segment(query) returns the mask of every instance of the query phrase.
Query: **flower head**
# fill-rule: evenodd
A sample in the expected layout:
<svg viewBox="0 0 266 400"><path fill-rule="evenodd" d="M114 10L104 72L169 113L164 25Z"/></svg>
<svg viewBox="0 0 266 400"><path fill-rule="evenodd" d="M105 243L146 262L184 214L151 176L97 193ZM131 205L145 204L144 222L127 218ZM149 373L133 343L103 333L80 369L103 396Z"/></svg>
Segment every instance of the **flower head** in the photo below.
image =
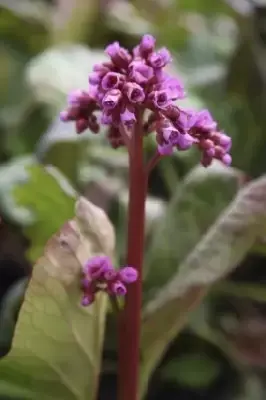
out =
<svg viewBox="0 0 266 400"><path fill-rule="evenodd" d="M156 40L155 39L152 35L147 34L142 37L139 47L139 52L141 56L145 58L146 57L151 53L152 53L155 47Z"/></svg>
<svg viewBox="0 0 266 400"><path fill-rule="evenodd" d="M105 54L109 57L109 61L94 65L93 70L88 79L90 85L88 90L78 90L71 92L68 98L68 108L60 113L61 120L65 122L74 121L77 133L82 133L89 128L94 134L100 131L99 122L108 126L107 138L112 147L130 146L130 141L123 140L123 132L127 129L130 138L134 135L134 128L140 115L152 114L152 120L149 116L143 122L143 131L145 135L155 131L158 146L158 150L161 155L169 155L175 150L184 151L196 145L202 154L202 164L206 166L210 165L213 159L218 159L227 166L232 161L229 152L232 144L230 138L222 132L208 110L184 110L177 102L185 98L185 87L179 78L171 76L165 68L173 60L170 52L164 47L158 50L155 49L156 41L153 36L146 34L142 38L137 46L131 51L124 48L117 42L112 43L106 47ZM96 116L95 112L100 112L100 117ZM144 114L144 110L149 112Z"/></svg>
<svg viewBox="0 0 266 400"><path fill-rule="evenodd" d="M127 266L117 270L113 266L109 257L100 255L102 256L94 256L86 262L83 268L83 276L80 283L80 288L82 292L81 306L87 306L93 303L95 299L96 293L100 291L105 292L110 296L124 296L127 292L127 286L137 280L138 274L134 267Z"/></svg>

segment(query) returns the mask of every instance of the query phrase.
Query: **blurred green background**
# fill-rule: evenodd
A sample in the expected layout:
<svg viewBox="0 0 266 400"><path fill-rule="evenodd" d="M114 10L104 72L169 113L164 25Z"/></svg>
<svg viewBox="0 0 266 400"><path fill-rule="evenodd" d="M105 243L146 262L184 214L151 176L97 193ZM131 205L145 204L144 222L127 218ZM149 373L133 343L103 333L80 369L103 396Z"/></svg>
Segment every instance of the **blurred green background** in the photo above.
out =
<svg viewBox="0 0 266 400"><path fill-rule="evenodd" d="M0 213L2 221L0 228L0 353L3 357L9 349L17 313L23 292L25 278L30 275L32 264L41 255L44 244L73 213L73 201L68 192L78 192L106 210L116 228L118 255L123 262L127 180L127 157L123 150L114 151L108 147L103 135L76 135L71 124L61 124L58 119L59 112L65 105L67 93L72 89L86 87L92 65L104 59L103 49L109 42L117 40L126 47L134 47L143 33L156 35L159 45L167 46L174 55L172 70L184 80L188 94L187 105L199 108L208 107L221 126L233 139L232 157L235 175L226 181L214 178L196 193L190 193L185 197L182 212L191 212L189 202L193 200L193 211L189 218L199 231L196 236L204 233L245 182L266 173L266 1L226 0L0 0ZM262 239L234 273L216 286L192 318L187 328L172 345L155 374L147 398L153 400L168 399L262 400L266 398L266 268L265 247ZM160 218L167 222L167 229L172 233L180 223L191 245L182 252L188 252L196 242L192 232L186 232L186 222L165 217L165 210L173 206L178 187L199 161L198 154L192 150L164 161L152 172L147 211L147 265L151 264L147 271L144 299L149 299L156 289L171 276L172 266L182 258L166 246L160 245L160 254L154 252L154 227ZM114 356L111 338L106 342L100 398L104 400L115 398L114 391L115 382L113 369L108 367ZM197 215L203 202L206 212L201 216ZM156 267L153 274L152 265L162 264L162 269ZM151 152L154 146L149 143L146 151Z"/></svg>

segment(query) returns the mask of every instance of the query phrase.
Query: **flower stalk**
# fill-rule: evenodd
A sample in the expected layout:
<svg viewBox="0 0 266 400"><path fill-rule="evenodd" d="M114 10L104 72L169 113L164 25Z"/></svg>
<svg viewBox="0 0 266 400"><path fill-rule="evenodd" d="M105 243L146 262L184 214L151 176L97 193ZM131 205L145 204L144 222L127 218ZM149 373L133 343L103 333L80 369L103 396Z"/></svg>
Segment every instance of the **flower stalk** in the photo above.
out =
<svg viewBox="0 0 266 400"><path fill-rule="evenodd" d="M135 267L138 273L138 280L129 287L125 300L125 307L121 314L119 321L119 331L118 356L119 360L118 379L118 400L137 400L138 387L139 359L141 320L142 288L142 270L144 247L145 215L145 203L147 187L147 178L143 158L143 145L142 118L140 113L139 113L131 141L131 149L129 157L129 198L128 221L127 264Z"/></svg>

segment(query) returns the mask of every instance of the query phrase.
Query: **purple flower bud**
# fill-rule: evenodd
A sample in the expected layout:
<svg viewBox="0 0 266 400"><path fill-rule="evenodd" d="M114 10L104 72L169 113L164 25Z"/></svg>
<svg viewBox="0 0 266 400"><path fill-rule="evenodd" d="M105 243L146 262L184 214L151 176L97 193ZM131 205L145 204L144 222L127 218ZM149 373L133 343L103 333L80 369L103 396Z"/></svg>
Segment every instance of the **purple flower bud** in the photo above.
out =
<svg viewBox="0 0 266 400"><path fill-rule="evenodd" d="M128 98L131 103L142 103L145 99L145 95L144 91L142 87L136 83L135 83L130 82L125 85L126 94Z"/></svg>
<svg viewBox="0 0 266 400"><path fill-rule="evenodd" d="M119 272L119 277L123 283L128 284L132 283L136 281L138 277L138 271L134 268L130 266L126 266L126 267L120 269Z"/></svg>
<svg viewBox="0 0 266 400"><path fill-rule="evenodd" d="M127 67L131 60L131 57L129 52L125 49L120 46L118 42L115 42L106 47L105 51L107 55L111 58L112 62L118 67L123 68Z"/></svg>
<svg viewBox="0 0 266 400"><path fill-rule="evenodd" d="M105 51L108 56L112 58L116 57L120 50L120 46L118 41L114 42L106 47Z"/></svg>
<svg viewBox="0 0 266 400"><path fill-rule="evenodd" d="M230 137L224 134L220 134L219 141L220 146L221 146L227 151L229 151L232 145L232 141Z"/></svg>
<svg viewBox="0 0 266 400"><path fill-rule="evenodd" d="M215 151L214 147L212 147L210 148L205 150L205 153L208 158L213 158L215 155Z"/></svg>
<svg viewBox="0 0 266 400"><path fill-rule="evenodd" d="M66 122L69 121L69 115L68 111L64 110L65 111L60 112L60 119L62 122Z"/></svg>
<svg viewBox="0 0 266 400"><path fill-rule="evenodd" d="M119 102L121 98L122 95L120 90L116 89L111 89L113 90L108 91L104 97L102 101L102 103L103 107L107 110L111 110L115 108Z"/></svg>
<svg viewBox="0 0 266 400"><path fill-rule="evenodd" d="M124 296L127 292L127 290L125 286L122 282L118 281L114 282L110 285L110 290L111 294L119 296Z"/></svg>
<svg viewBox="0 0 266 400"><path fill-rule="evenodd" d="M125 108L125 110L120 114L121 122L122 122L126 125L131 125L135 123L136 119L134 112L130 111L130 109L129 108Z"/></svg>
<svg viewBox="0 0 266 400"><path fill-rule="evenodd" d="M112 72L108 72L103 78L101 84L102 88L105 90L115 89L119 87L120 83L124 80L122 75L118 73Z"/></svg>
<svg viewBox="0 0 266 400"><path fill-rule="evenodd" d="M81 305L84 306L84 307L89 305L93 303L95 299L95 295L93 294L87 294L85 295L84 295L81 301Z"/></svg>
<svg viewBox="0 0 266 400"><path fill-rule="evenodd" d="M108 270L104 272L104 279L107 281L113 281L117 279L118 273L114 268L112 269L108 269Z"/></svg>
<svg viewBox="0 0 266 400"><path fill-rule="evenodd" d="M225 154L222 158L221 161L222 161L224 165L229 166L231 165L232 159L230 155L229 154Z"/></svg>
<svg viewBox="0 0 266 400"><path fill-rule="evenodd" d="M155 106L156 107L160 109L164 109L168 107L171 103L171 93L166 90L159 90L161 91L156 91L151 94L152 99Z"/></svg>
<svg viewBox="0 0 266 400"><path fill-rule="evenodd" d="M154 68L162 68L164 67L172 61L170 53L166 48L163 48L158 51L159 52L154 52L151 54L150 55L148 59L150 65Z"/></svg>
<svg viewBox="0 0 266 400"><path fill-rule="evenodd" d="M154 50L156 42L155 38L151 35L147 34L142 37L139 47L140 55L144 57L145 57Z"/></svg>
<svg viewBox="0 0 266 400"><path fill-rule="evenodd" d="M84 273L87 275L92 279L97 279L102 278L104 273L108 270L113 268L112 265L111 260L106 256L95 256L86 263L84 267Z"/></svg>

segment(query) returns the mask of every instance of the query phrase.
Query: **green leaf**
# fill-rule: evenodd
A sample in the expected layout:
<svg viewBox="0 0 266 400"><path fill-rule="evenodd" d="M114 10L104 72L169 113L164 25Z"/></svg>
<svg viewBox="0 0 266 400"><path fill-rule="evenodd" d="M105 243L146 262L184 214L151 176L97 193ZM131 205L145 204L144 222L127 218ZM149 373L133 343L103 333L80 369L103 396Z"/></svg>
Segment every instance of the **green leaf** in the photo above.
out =
<svg viewBox="0 0 266 400"><path fill-rule="evenodd" d="M34 261L41 255L45 244L51 235L57 231L64 222L73 216L73 210L75 202L76 193L61 173L53 167L44 167L38 164L34 158L28 157L23 157L14 160L0 168L0 202L1 208L5 215L17 223L21 224L24 228L24 233L31 241L31 247L29 253L30 259Z"/></svg>
<svg viewBox="0 0 266 400"><path fill-rule="evenodd" d="M75 192L64 177L59 171L52 167L48 167L44 168L37 164L27 170L29 177L28 181L24 184L14 188L13 193L14 198L17 203L26 207L33 213L34 222L30 225L24 228L24 233L31 241L31 247L28 255L31 260L35 261L42 253L44 245L52 234L57 231L64 222L73 216L73 209L75 201Z"/></svg>
<svg viewBox="0 0 266 400"><path fill-rule="evenodd" d="M176 359L169 362L162 372L162 378L177 382L180 385L191 387L195 389L199 389L204 388L210 385L219 375L221 367L218 361L210 357L203 353L193 353L181 355Z"/></svg>
<svg viewBox="0 0 266 400"><path fill-rule="evenodd" d="M23 396L24 400L32 399L83 400L95 399L97 390L104 333L107 299L104 294L100 294L92 306L85 308L80 306L81 293L80 288L80 282L82 266L86 260L95 254L106 254L112 257L114 248L114 230L105 213L84 198L80 198L77 202L75 219L68 221L56 235L48 242L43 255L38 261L33 269L33 274L26 293L24 302L20 312L15 332L12 349L8 356L0 362L0 395Z"/></svg>
<svg viewBox="0 0 266 400"><path fill-rule="evenodd" d="M177 273L164 287L160 289L155 299L149 302L144 313L142 337L142 347L143 361L141 371L141 394L145 392L150 375L171 341L183 327L186 322L189 312L199 304L210 285L228 273L237 266L251 248L258 236L265 235L266 231L266 175L246 185L239 193L236 198L204 236L181 264Z"/></svg>
<svg viewBox="0 0 266 400"><path fill-rule="evenodd" d="M148 270L145 283L145 288L148 298L157 289L167 282L177 270L180 264L199 241L201 237L208 229L218 216L234 197L240 185L240 182L243 177L240 171L232 168L228 168L223 166L217 162L207 169L200 166L195 167L185 178L183 182L178 186L174 195L165 213L160 219L157 224L159 229L154 228L154 236L145 259L145 266Z"/></svg>

